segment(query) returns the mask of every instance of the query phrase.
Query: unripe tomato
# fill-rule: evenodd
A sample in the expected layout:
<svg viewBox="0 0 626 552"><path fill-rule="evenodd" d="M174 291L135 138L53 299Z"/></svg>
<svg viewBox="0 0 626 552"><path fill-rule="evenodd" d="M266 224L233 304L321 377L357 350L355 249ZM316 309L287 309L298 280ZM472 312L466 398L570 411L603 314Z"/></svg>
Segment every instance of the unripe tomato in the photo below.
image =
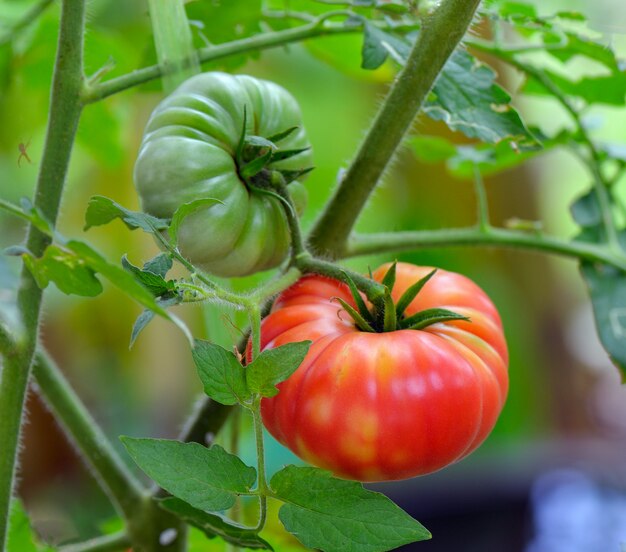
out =
<svg viewBox="0 0 626 552"><path fill-rule="evenodd" d="M134 177L143 208L147 213L169 219L180 205L203 198L215 198L220 202L200 209L185 218L179 230L179 249L194 265L219 276L242 276L276 266L287 256L290 240L286 218L279 200L261 192L240 176L242 168L235 158L244 128L244 109L246 123L245 136L270 138L294 127L299 127L276 143L280 150L296 150L310 147L302 126L301 115L297 102L285 89L273 83L248 76L213 72L197 75L186 81L156 107L147 124L134 170ZM265 171L266 176L275 171L298 171L311 166L311 154L309 150L268 165ZM307 194L300 182L294 181L287 186L298 211L303 210Z"/></svg>
<svg viewBox="0 0 626 552"><path fill-rule="evenodd" d="M466 456L480 445L492 429L502 409L508 389L508 354L500 317L487 295L467 277L439 269L407 308L406 316L431 308L444 308L468 317L471 321L440 322L421 330L404 329L382 333L362 332L332 298L338 297L355 306L346 284L313 274L304 277L278 297L271 312L262 322L262 348L266 349L297 341L312 340L313 344L303 363L289 379L279 385L280 392L274 397L262 400L263 421L271 434L301 458L316 466L330 470L340 477L365 481L397 480L433 472ZM396 302L406 289L429 273L432 268L399 263L392 295ZM380 282L390 265L383 265L372 274Z"/></svg>

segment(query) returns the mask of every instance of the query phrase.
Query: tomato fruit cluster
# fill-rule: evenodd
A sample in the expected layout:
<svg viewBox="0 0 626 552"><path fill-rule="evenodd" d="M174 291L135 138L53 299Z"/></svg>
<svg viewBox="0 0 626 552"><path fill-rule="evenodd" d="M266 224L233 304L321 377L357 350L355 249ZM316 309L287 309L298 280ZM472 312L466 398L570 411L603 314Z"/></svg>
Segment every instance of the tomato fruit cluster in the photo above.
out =
<svg viewBox="0 0 626 552"><path fill-rule="evenodd" d="M273 83L247 76L214 72L197 75L187 80L155 108L147 124L136 163L134 177L144 211L157 217L170 218L180 205L207 198L215 198L216 203L198 209L185 218L178 232L180 252L196 266L218 276L241 276L277 266L286 257L291 239L281 201L254 185L254 178L245 178L245 162L255 161L254 154L247 159L237 156L242 144L258 144L247 148L247 152L267 153L262 146L275 137L273 145L290 154L268 158L268 164L256 174L255 179L268 178L274 173L296 174L311 165L310 145L302 127L301 114L296 100L283 88ZM301 211L306 201L306 193L301 183L295 180L289 183L289 192L297 210Z"/></svg>
<svg viewBox="0 0 626 552"><path fill-rule="evenodd" d="M508 389L508 353L499 314L488 296L471 280L459 274L439 269L405 310L405 317L432 308L445 308L471 319L437 323L420 330L405 329L380 333L362 332L332 298L338 297L355 307L348 285L319 275L307 275L278 296L271 313L262 321L262 349L276 347L289 342L312 340L312 345L303 363L288 380L280 384L278 396L262 400L263 421L270 433L301 458L314 465L330 470L340 477L365 481L397 480L433 472L466 456L479 446L491 431L502 409ZM408 288L431 272L431 268L398 263L392 296L396 302ZM390 265L383 265L372 274L375 280L381 282Z"/></svg>

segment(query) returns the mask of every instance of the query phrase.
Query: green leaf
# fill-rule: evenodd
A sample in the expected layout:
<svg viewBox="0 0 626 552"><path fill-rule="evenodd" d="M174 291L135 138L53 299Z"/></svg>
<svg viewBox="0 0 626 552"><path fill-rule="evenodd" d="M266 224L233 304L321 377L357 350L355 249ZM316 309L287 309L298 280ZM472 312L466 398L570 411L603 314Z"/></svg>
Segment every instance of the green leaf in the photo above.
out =
<svg viewBox="0 0 626 552"><path fill-rule="evenodd" d="M404 319L401 324L401 327L405 329L420 330L436 323L460 320L470 321L469 317L456 313L447 309L437 308L433 308L429 309L426 309Z"/></svg>
<svg viewBox="0 0 626 552"><path fill-rule="evenodd" d="M622 383L626 383L626 273L615 268L597 263L582 262L580 267L582 275L587 284L593 307L597 333L603 346L613 362L621 370Z"/></svg>
<svg viewBox="0 0 626 552"><path fill-rule="evenodd" d="M14 498L11 502L9 517L8 532L6 546L6 552L37 552L38 549L35 543L34 535L27 515L20 501Z"/></svg>
<svg viewBox="0 0 626 552"><path fill-rule="evenodd" d="M404 313L406 309L419 293L427 282L432 278L437 271L436 268L407 289L400 298L396 305L397 315L399 319Z"/></svg>
<svg viewBox="0 0 626 552"><path fill-rule="evenodd" d="M175 291L176 287L173 280L166 281L163 277L150 271L145 271L130 263L130 262L125 254L122 258L122 264L123 268L133 275L138 282L147 289L148 289L153 296L157 297L170 294Z"/></svg>
<svg viewBox="0 0 626 552"><path fill-rule="evenodd" d="M200 378L203 384L205 393L214 400L222 404L231 405L238 403L243 404L250 400L251 395L247 385L245 370L233 353L215 344L202 340L197 339L192 350L192 355Z"/></svg>
<svg viewBox="0 0 626 552"><path fill-rule="evenodd" d="M223 202L214 198L202 198L183 204L177 208L173 215L169 229L169 236L171 245L176 248L178 244L178 236L179 228L184 219L191 214L201 208L219 203L223 205Z"/></svg>
<svg viewBox="0 0 626 552"><path fill-rule="evenodd" d="M151 272L164 278L169 270L172 268L173 264L172 258L166 253L159 253L152 259L143 264L143 271Z"/></svg>
<svg viewBox="0 0 626 552"><path fill-rule="evenodd" d="M60 291L66 294L73 294L81 296L92 297L96 296L102 292L102 286L91 267L81 258L72 252L61 248L56 245L51 245L46 248L43 256L39 259L29 254L23 254L23 261L35 279L40 289L45 289L50 281L54 282Z"/></svg>
<svg viewBox="0 0 626 552"><path fill-rule="evenodd" d="M254 393L258 393L264 397L272 397L278 394L277 384L289 378L297 369L303 361L311 345L311 341L301 341L287 344L273 349L265 350L245 368L245 373L248 389Z"/></svg>
<svg viewBox="0 0 626 552"><path fill-rule="evenodd" d="M208 538L220 537L227 542L243 548L273 550L272 546L258 535L254 530L240 525L230 520L226 520L222 517L202 511L177 498L171 497L159 501L159 506L169 512L174 514L177 518L203 531Z"/></svg>
<svg viewBox="0 0 626 552"><path fill-rule="evenodd" d="M151 310L145 309L136 319L133 325L129 345L129 349L132 348L139 334L155 317L155 313ZM178 304L182 301L181 297L179 295L165 299L157 299L157 304L162 307L166 308Z"/></svg>
<svg viewBox="0 0 626 552"><path fill-rule="evenodd" d="M140 439L123 436L121 440L132 458L142 470L160 486L171 494L199 509L208 512L225 510L233 507L237 495L249 493L256 480L256 470L244 464L238 457L228 453L221 447L217 445L208 448L196 443L185 443L173 440L155 439Z"/></svg>
<svg viewBox="0 0 626 552"><path fill-rule="evenodd" d="M602 214L595 190L591 189L572 204L570 208L572 216L577 224L583 227L594 227L602 225Z"/></svg>
<svg viewBox="0 0 626 552"><path fill-rule="evenodd" d="M85 217L85 222L84 231L92 227L106 224L118 218L124 222L128 228L133 229L140 228L148 233L152 233L156 230L166 229L169 224L167 220L157 218L147 214L128 210L109 198L97 195L92 197L89 201Z"/></svg>
<svg viewBox="0 0 626 552"><path fill-rule="evenodd" d="M271 486L278 498L286 503L279 511L279 518L287 530L293 534L306 546L329 552L383 552L414 542L428 539L432 536L420 523L412 518L384 495L364 489L360 483L333 478L329 472L314 468L289 466L274 475L271 481Z"/></svg>
<svg viewBox="0 0 626 552"><path fill-rule="evenodd" d="M495 83L496 72L487 65L479 61L464 50L457 50L450 57L436 81L430 98L424 107L424 112L435 120L442 120L453 130L460 131L467 136L491 143L495 143L508 138L524 143L535 143L535 140L523 123L517 111L510 106L510 95Z"/></svg>

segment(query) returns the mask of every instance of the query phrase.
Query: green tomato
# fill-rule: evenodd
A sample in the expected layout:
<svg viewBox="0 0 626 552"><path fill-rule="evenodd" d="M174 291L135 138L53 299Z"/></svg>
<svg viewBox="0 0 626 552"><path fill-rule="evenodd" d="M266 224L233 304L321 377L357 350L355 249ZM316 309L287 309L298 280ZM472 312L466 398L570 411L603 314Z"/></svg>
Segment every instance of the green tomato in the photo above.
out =
<svg viewBox="0 0 626 552"><path fill-rule="evenodd" d="M226 277L242 276L274 267L282 262L289 250L290 236L284 209L279 199L264 192L255 184L269 181L275 172L301 171L311 166L311 149L278 161L271 162L256 176L244 179L240 175L243 167L269 150L261 148L247 147L243 157L237 154L245 128L245 135L266 138L274 137L293 127L298 127L286 136L274 142L281 152L311 147L302 126L300 109L295 99L283 88L273 83L248 76L213 72L197 75L186 81L156 107L147 124L134 170L134 177L144 211L157 217L170 218L179 206L199 199L214 198L219 202L194 211L184 219L179 229L178 244L181 253L196 266L215 275ZM306 200L306 191L300 182L294 181L287 187L298 212L302 211Z"/></svg>

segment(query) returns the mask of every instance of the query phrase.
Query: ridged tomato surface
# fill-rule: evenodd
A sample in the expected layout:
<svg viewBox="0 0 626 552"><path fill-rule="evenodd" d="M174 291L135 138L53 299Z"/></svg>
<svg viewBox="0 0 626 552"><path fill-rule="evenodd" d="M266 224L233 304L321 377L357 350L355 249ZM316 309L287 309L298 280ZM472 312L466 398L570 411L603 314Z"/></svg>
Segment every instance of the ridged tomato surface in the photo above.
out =
<svg viewBox="0 0 626 552"><path fill-rule="evenodd" d="M280 295L262 325L262 350L291 342L311 339L313 343L303 363L291 377L280 385L278 395L262 400L262 420L274 437L307 462L332 471L340 477L365 481L397 480L433 472L464 457L478 447L491 431L504 404L508 386L508 354L500 318L492 302L480 288L465 276L439 269L405 311L407 316L428 308L444 308L469 317L470 321L455 321L435 324L422 330L401 330L383 333L370 333L359 330L333 297L339 297L354 305L347 285L318 275L306 276ZM391 294L396 302L406 289L429 273L433 268L397 263L397 279ZM380 282L390 265L384 265L374 272L374 278Z"/></svg>

